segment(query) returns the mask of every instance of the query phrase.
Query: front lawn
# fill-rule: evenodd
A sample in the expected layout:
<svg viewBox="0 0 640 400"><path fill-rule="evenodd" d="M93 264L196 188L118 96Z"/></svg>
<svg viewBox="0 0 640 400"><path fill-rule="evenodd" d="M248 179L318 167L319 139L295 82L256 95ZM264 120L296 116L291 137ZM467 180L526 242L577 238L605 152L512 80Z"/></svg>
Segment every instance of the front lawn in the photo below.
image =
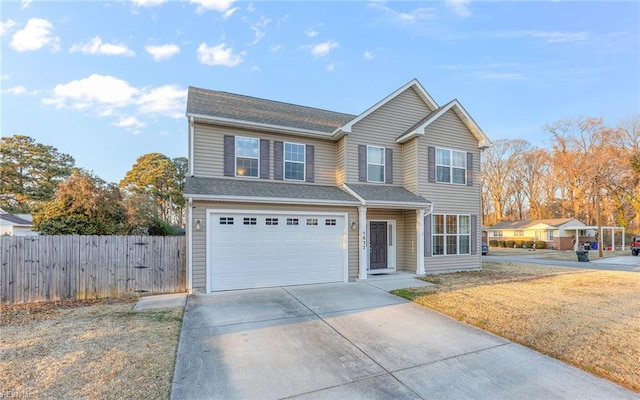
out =
<svg viewBox="0 0 640 400"><path fill-rule="evenodd" d="M466 272L438 275L424 278L438 285L431 287L399 290L394 293L428 307L574 365L636 391L640 390L640 273L559 268L520 263L497 263L485 261L481 272Z"/></svg>
<svg viewBox="0 0 640 400"><path fill-rule="evenodd" d="M28 398L95 399L168 399L170 392L177 346L182 320L183 308L136 312L132 310L134 302L122 301L84 301L53 303L39 303L2 308L0 324L0 391L5 397Z"/></svg>

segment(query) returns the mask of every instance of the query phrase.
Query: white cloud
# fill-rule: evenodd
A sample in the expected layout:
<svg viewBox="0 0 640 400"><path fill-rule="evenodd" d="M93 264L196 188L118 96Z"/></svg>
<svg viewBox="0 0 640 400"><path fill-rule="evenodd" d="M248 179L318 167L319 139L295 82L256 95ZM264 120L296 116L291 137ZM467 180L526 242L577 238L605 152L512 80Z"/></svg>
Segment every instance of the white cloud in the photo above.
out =
<svg viewBox="0 0 640 400"><path fill-rule="evenodd" d="M32 1L33 0L21 0L21 8L23 9L27 9L30 5Z"/></svg>
<svg viewBox="0 0 640 400"><path fill-rule="evenodd" d="M409 23L413 24L434 18L436 15L434 9L430 8L419 7L407 12L399 12L387 6L382 2L375 1L369 3L368 6L382 11L385 16L395 23L405 24Z"/></svg>
<svg viewBox="0 0 640 400"><path fill-rule="evenodd" d="M201 43L197 49L198 59L202 64L213 66L219 65L231 67L234 67L243 62L243 53L234 53L232 48L227 47L225 43L210 47L205 43Z"/></svg>
<svg viewBox="0 0 640 400"><path fill-rule="evenodd" d="M8 22L0 22L0 36L2 36L10 31L13 27L17 25L16 21L12 19L10 19L6 21Z"/></svg>
<svg viewBox="0 0 640 400"><path fill-rule="evenodd" d="M526 30L524 31L516 31L499 33L494 36L501 38L511 38L528 37L541 39L548 43L575 43L588 41L590 36L588 32L559 32L557 31L553 32L530 30Z"/></svg>
<svg viewBox="0 0 640 400"><path fill-rule="evenodd" d="M320 57L328 55L333 49L339 47L339 43L333 40L329 40L324 42L311 46L310 52L315 58Z"/></svg>
<svg viewBox="0 0 640 400"><path fill-rule="evenodd" d="M41 92L36 90L30 91L26 89L28 88L18 85L20 86L16 86L6 89L4 89L0 92L4 93L16 95L36 95L40 93Z"/></svg>
<svg viewBox="0 0 640 400"><path fill-rule="evenodd" d="M256 9L252 2L251 2L247 5L246 10L246 11L251 13L256 11Z"/></svg>
<svg viewBox="0 0 640 400"><path fill-rule="evenodd" d="M223 17L225 20L232 16L238 9L238 7L233 7L235 8L231 8L224 12Z"/></svg>
<svg viewBox="0 0 640 400"><path fill-rule="evenodd" d="M80 52L86 54L99 54L104 55L125 56L130 57L136 54L124 44L118 44L104 43L100 37L101 36L96 36L85 44L79 44L73 45L68 52Z"/></svg>
<svg viewBox="0 0 640 400"><path fill-rule="evenodd" d="M166 2L168 0L132 0L132 2L135 6L140 7L149 7L158 6Z"/></svg>
<svg viewBox="0 0 640 400"><path fill-rule="evenodd" d="M284 46L280 44L276 44L278 45L271 45L269 49L269 51L273 53L277 52L282 49L284 48Z"/></svg>
<svg viewBox="0 0 640 400"><path fill-rule="evenodd" d="M365 51L363 54L363 58L366 60L370 60L374 58L375 58L376 55L373 52L369 51Z"/></svg>
<svg viewBox="0 0 640 400"><path fill-rule="evenodd" d="M326 66L327 71L332 72L338 67L338 63L331 63Z"/></svg>
<svg viewBox="0 0 640 400"><path fill-rule="evenodd" d="M222 13L226 13L230 9L232 4L233 4L234 0L190 0L190 3L198 5L197 12L202 13L209 10L217 11Z"/></svg>
<svg viewBox="0 0 640 400"><path fill-rule="evenodd" d="M168 59L177 54L180 53L180 49L177 45L173 44L164 44L166 45L155 46L153 45L145 46L145 50L152 56L155 61L160 61Z"/></svg>
<svg viewBox="0 0 640 400"><path fill-rule="evenodd" d="M166 85L148 90L144 90L137 100L138 111L143 114L159 115L174 118L184 118L184 113L187 93L186 89L173 85Z"/></svg>
<svg viewBox="0 0 640 400"><path fill-rule="evenodd" d="M253 30L255 34L255 35L254 41L253 41L247 45L254 45L258 43L266 34L265 28L271 21L270 19L263 17L262 16L261 20L256 23L250 27Z"/></svg>
<svg viewBox="0 0 640 400"><path fill-rule="evenodd" d="M50 34L53 26L48 20L39 18L30 18L23 29L17 31L13 36L10 46L15 50L19 52L37 50L49 45L56 52L59 48L59 37L55 37Z"/></svg>
<svg viewBox="0 0 640 400"><path fill-rule="evenodd" d="M112 124L119 127L132 128L142 128L146 126L147 125L143 122L139 121L136 117L132 116L128 117L124 117L119 119L116 123Z"/></svg>
<svg viewBox="0 0 640 400"><path fill-rule="evenodd" d="M312 29L308 29L305 31L305 35L309 37L316 37L319 33L319 32Z"/></svg>
<svg viewBox="0 0 640 400"><path fill-rule="evenodd" d="M471 12L469 8L469 0L445 0L445 4L447 8L451 9L454 13L460 17L465 18L471 16Z"/></svg>
<svg viewBox="0 0 640 400"><path fill-rule="evenodd" d="M107 75L92 74L91 76L79 80L75 80L65 84L59 84L54 87L52 96L43 100L44 104L50 105L60 108L68 107L81 110L93 107L97 108L99 112L109 112L115 108L123 107L132 103L139 90L132 86L126 81Z"/></svg>

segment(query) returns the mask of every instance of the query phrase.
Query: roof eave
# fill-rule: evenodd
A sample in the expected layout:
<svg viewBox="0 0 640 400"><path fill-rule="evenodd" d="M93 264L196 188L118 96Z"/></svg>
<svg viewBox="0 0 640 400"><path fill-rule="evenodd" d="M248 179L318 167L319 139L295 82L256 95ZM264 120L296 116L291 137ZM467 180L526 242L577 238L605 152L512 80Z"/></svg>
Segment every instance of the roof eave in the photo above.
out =
<svg viewBox="0 0 640 400"><path fill-rule="evenodd" d="M290 204L320 205L329 206L333 205L342 206L357 206L361 203L357 201L327 200L320 199L282 198L265 197L243 196L225 196L201 194L184 193L184 197L191 198L195 201L207 201L234 202L257 203Z"/></svg>

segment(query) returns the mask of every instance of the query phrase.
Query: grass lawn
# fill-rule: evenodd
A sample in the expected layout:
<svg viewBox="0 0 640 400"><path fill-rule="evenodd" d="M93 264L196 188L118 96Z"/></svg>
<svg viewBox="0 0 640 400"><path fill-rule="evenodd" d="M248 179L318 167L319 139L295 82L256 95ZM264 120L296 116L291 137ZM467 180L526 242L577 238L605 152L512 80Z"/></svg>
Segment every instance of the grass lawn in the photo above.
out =
<svg viewBox="0 0 640 400"><path fill-rule="evenodd" d="M176 353L183 313L182 307L174 309L134 312L134 300L94 301L43 303L3 307L0 314L0 396L22 398L99 399L165 399L169 397Z"/></svg>
<svg viewBox="0 0 640 400"><path fill-rule="evenodd" d="M547 250L545 249L532 251L527 249L515 249L509 248L489 247L489 255L494 256L502 256L536 258L552 259L556 260L573 261L577 261L577 256L575 251L571 250ZM631 256L631 252L627 247L624 251L620 250L610 251L603 250L603 258L606 258L622 256ZM594 261L600 259L598 250L591 250L589 253L589 260Z"/></svg>
<svg viewBox="0 0 640 400"><path fill-rule="evenodd" d="M521 263L497 263L485 261L481 272L466 272L429 276L424 279L438 285L431 287L399 290L393 293L521 344L610 380L640 393L640 273L560 268Z"/></svg>

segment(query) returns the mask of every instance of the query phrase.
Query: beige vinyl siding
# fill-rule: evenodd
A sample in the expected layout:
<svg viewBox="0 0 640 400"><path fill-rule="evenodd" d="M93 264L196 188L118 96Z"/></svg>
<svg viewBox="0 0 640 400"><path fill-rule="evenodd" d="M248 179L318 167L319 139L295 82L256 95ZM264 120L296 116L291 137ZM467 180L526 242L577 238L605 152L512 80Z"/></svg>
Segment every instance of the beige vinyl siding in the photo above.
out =
<svg viewBox="0 0 640 400"><path fill-rule="evenodd" d="M481 189L480 172L480 161L481 153L476 139L457 116L453 110L450 110L427 128L424 136L419 138L419 184L418 193L433 202L433 214L456 214L477 215L476 233L476 241L477 255L461 256L439 256L425 257L425 270L427 274L459 271L466 270L476 270L481 268L481 228L480 224L481 218L480 193ZM428 182L428 146L473 153L473 186Z"/></svg>
<svg viewBox="0 0 640 400"><path fill-rule="evenodd" d="M403 169L403 186L414 193L418 193L418 138L415 138L402 145Z"/></svg>
<svg viewBox="0 0 640 400"><path fill-rule="evenodd" d="M403 230L404 234L403 243L404 250L403 259L404 261L402 267L397 269L415 273L417 269L417 255L416 251L417 247L417 225L416 221L417 215L416 211L412 210L403 210Z"/></svg>
<svg viewBox="0 0 640 400"><path fill-rule="evenodd" d="M426 116L430 111L415 91L409 88L353 126L352 132L348 134L349 138L347 145L347 182L358 182L358 145L370 145L393 149L393 184L400 186L403 182L403 171L402 146L396 143L396 139L417 122Z"/></svg>
<svg viewBox="0 0 640 400"><path fill-rule="evenodd" d="M267 133L251 130L247 130L196 123L194 135L194 175L204 177L224 177L224 135L241 136L270 140L270 179L273 179L274 169L274 141L290 142L314 146L314 183L326 185L336 185L336 144L330 141L318 139L280 134ZM294 181L286 181L293 183L298 183Z"/></svg>
<svg viewBox="0 0 640 400"><path fill-rule="evenodd" d="M346 178L346 156L347 136L343 136L336 145L336 184L341 187L344 183Z"/></svg>
<svg viewBox="0 0 640 400"><path fill-rule="evenodd" d="M295 205L281 205L253 203L212 202L194 201L192 226L195 226L195 219L201 219L203 228L199 231L193 231L193 250L192 263L193 285L194 291L201 292L206 292L206 233L208 228L206 226L206 210L213 209L222 210L227 209L272 211L289 211L296 212L300 211L311 212L333 212L348 213L348 218L345 222L349 228L350 221L358 221L358 212L356 207L330 207ZM358 276L358 230L348 229L348 271L349 281L355 280Z"/></svg>
<svg viewBox="0 0 640 400"><path fill-rule="evenodd" d="M367 209L367 221L396 221L396 236L394 240L396 247L396 269L405 270L405 265L404 254L406 245L405 241L404 220L403 212L401 210L381 209Z"/></svg>

